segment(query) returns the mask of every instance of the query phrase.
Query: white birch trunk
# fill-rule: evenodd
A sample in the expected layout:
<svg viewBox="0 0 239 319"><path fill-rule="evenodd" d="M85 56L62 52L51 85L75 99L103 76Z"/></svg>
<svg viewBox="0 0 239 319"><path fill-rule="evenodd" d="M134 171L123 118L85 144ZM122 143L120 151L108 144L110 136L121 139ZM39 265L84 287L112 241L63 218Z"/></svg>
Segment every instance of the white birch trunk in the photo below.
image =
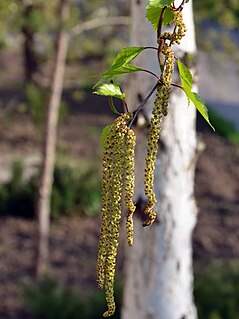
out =
<svg viewBox="0 0 239 319"><path fill-rule="evenodd" d="M123 319L135 318L140 319L193 319L197 317L193 299L192 248L192 232L196 222L196 207L194 199L194 180L196 144L195 121L196 112L194 106L187 107L187 101L183 92L177 89L172 91L169 112L168 116L164 120L161 136L162 147L160 148L159 157L156 167L155 191L158 199L157 212L160 222L148 228L142 228L140 220L135 218L135 246L127 250L126 258L124 296L122 314ZM187 37L180 47L181 53L177 52L177 56L187 53L195 54L196 49L192 13L192 0L184 8L185 21L188 29ZM145 10L146 1L141 1L142 10ZM137 18L132 11L132 18L133 24Z"/></svg>

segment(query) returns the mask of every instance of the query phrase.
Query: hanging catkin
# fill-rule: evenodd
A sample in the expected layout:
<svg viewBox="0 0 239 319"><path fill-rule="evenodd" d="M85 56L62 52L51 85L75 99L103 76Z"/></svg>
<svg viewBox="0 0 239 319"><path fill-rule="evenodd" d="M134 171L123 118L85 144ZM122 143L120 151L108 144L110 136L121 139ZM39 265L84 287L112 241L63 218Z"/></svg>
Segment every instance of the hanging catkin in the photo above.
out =
<svg viewBox="0 0 239 319"><path fill-rule="evenodd" d="M166 116L168 112L168 105L170 92L170 88L172 80L172 76L174 68L174 54L171 48L171 46L164 43L162 50L162 52L165 56L165 60L164 64L163 73L161 77L162 83L158 85L154 106L152 113L152 117L149 132L148 142L148 146L146 158L145 179L145 194L148 200L145 211L147 218L143 225L148 226L154 222L156 218L156 213L154 212L154 208L156 201L156 197L154 191L154 175L156 158L158 147L158 143L161 129L160 125L162 121L162 115ZM172 39L172 34L167 33L162 36L163 39L168 38Z"/></svg>
<svg viewBox="0 0 239 319"><path fill-rule="evenodd" d="M101 216L102 220L101 233L97 261L97 276L98 286L101 288L105 287L108 310L102 315L105 317L111 316L115 312L114 289L114 282L117 251L119 242L119 238L122 204L123 188L125 183L125 204L128 209L128 214L126 223L127 227L127 235L129 244L133 244L133 221L132 217L135 207L132 199L134 190L134 158L135 136L133 130L127 127L127 122L133 117L129 112L118 117L115 122L111 127L106 142L103 155L102 205Z"/></svg>
<svg viewBox="0 0 239 319"><path fill-rule="evenodd" d="M133 212L134 214L136 208L134 202L133 203L134 186L135 182L134 169L134 164L135 150L136 138L133 130L129 128L128 127L126 132L125 139L125 179L125 206L127 207L128 211L127 219L126 220L126 224L127 238L129 246L133 246Z"/></svg>

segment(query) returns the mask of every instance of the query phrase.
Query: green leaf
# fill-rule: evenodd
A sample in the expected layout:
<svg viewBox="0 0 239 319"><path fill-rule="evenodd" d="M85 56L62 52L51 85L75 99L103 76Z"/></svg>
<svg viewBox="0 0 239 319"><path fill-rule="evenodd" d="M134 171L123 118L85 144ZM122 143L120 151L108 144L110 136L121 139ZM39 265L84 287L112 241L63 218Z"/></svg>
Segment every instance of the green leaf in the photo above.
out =
<svg viewBox="0 0 239 319"><path fill-rule="evenodd" d="M163 21L163 26L165 26L172 23L174 19L174 15L175 15L174 11L169 8L167 8L165 12L165 15Z"/></svg>
<svg viewBox="0 0 239 319"><path fill-rule="evenodd" d="M113 76L122 74L131 73L139 71L143 71L143 69L134 65L130 64L119 67L118 69L110 70L104 73L103 76L94 87L94 88L100 84L104 82L106 82L110 80Z"/></svg>
<svg viewBox="0 0 239 319"><path fill-rule="evenodd" d="M158 6L162 7L166 6L170 6L171 4L174 0L149 0L149 2L147 6L147 7L150 6L158 7Z"/></svg>
<svg viewBox="0 0 239 319"><path fill-rule="evenodd" d="M196 93L191 91L192 89L193 82L192 75L188 67L178 59L178 65L179 73L183 89L187 96L188 100L188 102L192 101L192 102L200 113L212 128L215 132L215 130L211 123L210 122L206 105L203 99Z"/></svg>
<svg viewBox="0 0 239 319"><path fill-rule="evenodd" d="M181 59L177 59L179 72L180 77L183 88L188 87L189 87L191 91L192 88L192 75L189 69L184 63L179 60Z"/></svg>
<svg viewBox="0 0 239 319"><path fill-rule="evenodd" d="M152 6L148 7L147 5L146 10L146 17L148 20L152 25L155 31L157 30L158 24L160 13L162 9L162 7L150 7Z"/></svg>
<svg viewBox="0 0 239 319"><path fill-rule="evenodd" d="M138 56L138 54L142 52L144 49L144 47L129 47L122 49L113 62L112 66L110 68L107 72L111 71L109 70L117 69L122 66L125 65L129 64L134 58Z"/></svg>
<svg viewBox="0 0 239 319"><path fill-rule="evenodd" d="M154 28L154 30L156 30L158 26L158 23L161 11L164 6L165 6L169 7L173 1L174 0L150 0L146 8L146 16L147 18ZM163 23L163 25L166 25L172 22L172 13L168 13L173 10L167 9L167 18L165 12L165 17ZM169 20L169 16L171 16L170 18Z"/></svg>
<svg viewBox="0 0 239 319"><path fill-rule="evenodd" d="M104 96L109 96L118 98L122 100L126 99L125 98L125 94L121 92L121 91L120 87L111 83L112 84L104 84L100 86L96 91L92 93Z"/></svg>
<svg viewBox="0 0 239 319"><path fill-rule="evenodd" d="M134 65L130 64L129 64L138 54L144 50L144 47L129 47L122 49L113 62L113 63L109 69L104 73L103 72L103 76L99 81L94 87L98 86L99 84L107 81L116 75L135 72L138 71L142 71L143 69Z"/></svg>
<svg viewBox="0 0 239 319"><path fill-rule="evenodd" d="M103 130L102 129L101 140L102 146L104 149L107 145L106 143L107 139L108 135L109 137L110 130L113 124L112 124L105 126Z"/></svg>
<svg viewBox="0 0 239 319"><path fill-rule="evenodd" d="M112 76L126 73L130 73L143 70L143 69L134 65L130 64L126 65L124 65L116 69L110 70L103 74L105 76L102 78L111 78Z"/></svg>
<svg viewBox="0 0 239 319"><path fill-rule="evenodd" d="M204 101L198 93L192 92L191 91L190 98L192 102L193 102L197 109L204 118L212 128L215 132L215 129L211 123L210 122L208 114L208 110L206 105Z"/></svg>
<svg viewBox="0 0 239 319"><path fill-rule="evenodd" d="M206 105L204 101L200 96L198 93L192 92L190 87L188 86L184 86L183 89L189 101L193 101L192 102L203 117L212 128L215 132L215 129L210 122L208 114L208 111Z"/></svg>

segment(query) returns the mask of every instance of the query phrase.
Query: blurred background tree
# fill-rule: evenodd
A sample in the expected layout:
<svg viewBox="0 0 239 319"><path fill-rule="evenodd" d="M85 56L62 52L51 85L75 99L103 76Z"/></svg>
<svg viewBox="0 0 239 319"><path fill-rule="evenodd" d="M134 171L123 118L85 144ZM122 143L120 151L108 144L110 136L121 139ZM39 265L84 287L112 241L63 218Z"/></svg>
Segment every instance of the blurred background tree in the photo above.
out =
<svg viewBox="0 0 239 319"><path fill-rule="evenodd" d="M238 62L238 58L237 49L239 44L238 39L239 31L238 33L239 17L239 4L237 0L212 0L206 1L194 0L194 7L195 17L197 28L197 38L198 44L200 49L212 52L212 51L216 49L216 53L233 56Z"/></svg>

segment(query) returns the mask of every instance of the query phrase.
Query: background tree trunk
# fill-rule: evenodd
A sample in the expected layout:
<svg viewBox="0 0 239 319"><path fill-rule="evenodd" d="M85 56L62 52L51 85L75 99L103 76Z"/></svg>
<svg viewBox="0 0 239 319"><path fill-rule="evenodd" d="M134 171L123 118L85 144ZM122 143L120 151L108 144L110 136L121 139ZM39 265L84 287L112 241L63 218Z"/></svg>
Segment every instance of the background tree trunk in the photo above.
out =
<svg viewBox="0 0 239 319"><path fill-rule="evenodd" d="M35 32L36 32L32 24L33 23L32 18L33 12L34 14L35 7L33 4L25 3L27 4L22 3L24 4L23 13L23 21L22 32L24 40L23 45L23 52L24 68L24 72L25 84L29 84L34 82L34 76L38 70L38 60L37 55L35 49Z"/></svg>
<svg viewBox="0 0 239 319"><path fill-rule="evenodd" d="M60 104L63 87L63 82L68 44L68 35L64 28L64 23L68 15L69 8L66 0L61 0L60 3L59 25L59 29L56 41L56 54L54 64L47 108L48 111L47 116L47 122L45 134L45 139L43 151L42 164L42 170L40 176L40 180L38 192L38 197L36 210L38 226L38 231L36 265L36 275L38 276L43 273L44 273L47 267L48 251L49 223L50 225L50 203L53 179L54 166L55 162L56 143L57 135L57 128Z"/></svg>
<svg viewBox="0 0 239 319"><path fill-rule="evenodd" d="M194 180L196 141L195 126L195 118L196 112L194 106L187 107L187 100L182 91L172 89L169 113L163 122L159 155L156 167L156 174L155 189L158 199L157 212L160 220L150 227L142 228L142 223L136 215L135 222L135 240L134 247L128 248L126 254L124 296L122 314L122 319L128 319L132 318L143 319L149 318L156 319L196 319L196 313L193 301L192 248L192 232L196 222L196 207L194 199ZM192 0L185 5L184 14L188 30L186 38L182 42L177 56L184 56L186 52L194 55L196 51L192 13ZM132 11L132 23L143 25L143 19L145 12L146 1L139 2L132 0L132 10L137 6L141 8L140 13L135 10ZM141 38L139 43L134 41L134 45L141 45L145 40ZM137 25L133 29L137 30Z"/></svg>

